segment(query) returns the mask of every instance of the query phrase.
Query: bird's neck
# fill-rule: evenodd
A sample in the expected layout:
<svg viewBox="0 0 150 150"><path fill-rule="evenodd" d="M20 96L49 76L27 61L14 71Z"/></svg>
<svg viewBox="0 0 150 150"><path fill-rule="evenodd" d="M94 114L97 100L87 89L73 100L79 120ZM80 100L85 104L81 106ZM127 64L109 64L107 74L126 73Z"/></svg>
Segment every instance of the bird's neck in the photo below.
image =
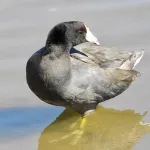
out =
<svg viewBox="0 0 150 150"><path fill-rule="evenodd" d="M65 45L59 44L50 44L47 48L46 46L45 52L46 52L43 56L43 58L41 64L42 70L46 72L48 78L52 79L51 84L52 82L54 87L55 86L63 85L70 80L71 76L71 68L70 51L71 45L69 44ZM46 66L45 63L45 62L47 62ZM50 76L53 75L53 77Z"/></svg>
<svg viewBox="0 0 150 150"><path fill-rule="evenodd" d="M44 54L48 54L52 59L55 58L61 58L59 57L64 56L69 57L70 53L70 49L72 48L71 44L68 43L64 45L62 44L52 44L48 46L46 45L45 51L46 53Z"/></svg>
<svg viewBox="0 0 150 150"><path fill-rule="evenodd" d="M65 34L64 35L58 36L49 35L46 42L45 50L45 54L48 54L55 57L60 57L62 55L67 55L67 54L69 55L70 50L72 47L72 43L70 42L69 41Z"/></svg>

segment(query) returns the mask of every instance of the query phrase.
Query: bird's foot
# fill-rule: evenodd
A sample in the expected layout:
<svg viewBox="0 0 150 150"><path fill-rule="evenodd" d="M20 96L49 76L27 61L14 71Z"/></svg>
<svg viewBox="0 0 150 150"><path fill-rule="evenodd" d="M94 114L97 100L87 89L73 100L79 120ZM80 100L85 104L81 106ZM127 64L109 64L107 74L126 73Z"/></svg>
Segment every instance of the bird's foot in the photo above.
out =
<svg viewBox="0 0 150 150"><path fill-rule="evenodd" d="M83 116L84 117L85 117L93 113L95 111L93 110L89 110L85 112Z"/></svg>

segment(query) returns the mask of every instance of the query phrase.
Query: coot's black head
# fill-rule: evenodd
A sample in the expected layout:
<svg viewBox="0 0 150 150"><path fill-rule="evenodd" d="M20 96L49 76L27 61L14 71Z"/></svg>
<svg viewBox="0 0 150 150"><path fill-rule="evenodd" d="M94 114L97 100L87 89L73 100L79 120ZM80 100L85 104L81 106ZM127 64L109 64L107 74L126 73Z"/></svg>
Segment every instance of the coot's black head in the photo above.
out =
<svg viewBox="0 0 150 150"><path fill-rule="evenodd" d="M51 30L48 36L46 44L47 46L53 44L66 44L71 43L73 47L74 46L88 41L91 42L95 43L99 45L99 43L95 36L91 33L89 29L83 22L75 21L71 21L69 22L64 22L57 25Z"/></svg>

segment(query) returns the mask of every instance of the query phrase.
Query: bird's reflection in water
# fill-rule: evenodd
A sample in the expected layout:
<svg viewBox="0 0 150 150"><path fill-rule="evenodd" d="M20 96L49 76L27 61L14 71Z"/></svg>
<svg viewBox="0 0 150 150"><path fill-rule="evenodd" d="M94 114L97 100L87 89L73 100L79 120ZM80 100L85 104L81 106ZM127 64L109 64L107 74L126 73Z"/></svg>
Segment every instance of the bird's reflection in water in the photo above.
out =
<svg viewBox="0 0 150 150"><path fill-rule="evenodd" d="M146 134L150 132L150 125L142 122L142 119L146 114L141 115L131 110L126 110L122 111L103 107L99 107L96 111L87 117L83 125L81 126L81 121L83 123L81 115L69 109L67 109L51 124L47 127L45 129L40 136L38 146L38 150L128 150L132 149L136 142Z"/></svg>

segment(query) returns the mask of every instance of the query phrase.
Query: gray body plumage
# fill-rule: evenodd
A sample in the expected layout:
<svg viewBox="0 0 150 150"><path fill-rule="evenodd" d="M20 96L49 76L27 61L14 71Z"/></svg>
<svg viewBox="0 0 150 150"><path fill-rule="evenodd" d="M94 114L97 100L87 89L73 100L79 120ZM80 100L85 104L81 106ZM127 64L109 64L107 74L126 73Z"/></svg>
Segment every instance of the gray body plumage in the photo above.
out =
<svg viewBox="0 0 150 150"><path fill-rule="evenodd" d="M104 101L114 97L126 90L133 80L134 80L138 73L132 70L124 70L116 68L105 68L101 68L98 63L87 63L85 62L70 56L69 52L65 52L59 57L53 57L52 59L50 55L42 56L38 53L35 53L29 60L27 64L27 80L30 87L33 92L41 99L46 102L50 104L62 106L69 106L78 112L83 113L88 110L96 108L97 104ZM88 57L84 56L86 59L90 59Z"/></svg>

